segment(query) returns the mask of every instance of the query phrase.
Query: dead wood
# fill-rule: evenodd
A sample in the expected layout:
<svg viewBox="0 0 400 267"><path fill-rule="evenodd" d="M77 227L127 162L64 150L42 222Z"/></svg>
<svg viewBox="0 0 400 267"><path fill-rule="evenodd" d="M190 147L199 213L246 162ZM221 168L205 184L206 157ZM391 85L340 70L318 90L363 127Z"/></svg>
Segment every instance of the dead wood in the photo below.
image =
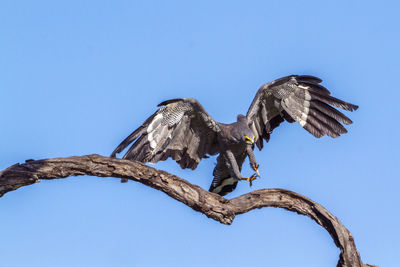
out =
<svg viewBox="0 0 400 267"><path fill-rule="evenodd" d="M265 207L277 207L296 212L309 217L328 231L336 245L341 251L337 266L346 267L365 267L374 265L363 264L355 245L353 237L346 227L334 216L319 204L297 193L282 189L265 189L253 191L230 200L224 198L216 194L211 193L176 176L160 170L155 169L139 162L106 157L98 155L88 155L40 160L29 160L22 164L16 164L0 172L0 197L6 193L17 189L22 186L33 184L42 179L52 179L65 178L71 176L86 175L102 177L111 177L124 178L142 183L165 193L177 200L215 220L228 225L232 223L236 215L245 213L254 209L259 209Z"/></svg>

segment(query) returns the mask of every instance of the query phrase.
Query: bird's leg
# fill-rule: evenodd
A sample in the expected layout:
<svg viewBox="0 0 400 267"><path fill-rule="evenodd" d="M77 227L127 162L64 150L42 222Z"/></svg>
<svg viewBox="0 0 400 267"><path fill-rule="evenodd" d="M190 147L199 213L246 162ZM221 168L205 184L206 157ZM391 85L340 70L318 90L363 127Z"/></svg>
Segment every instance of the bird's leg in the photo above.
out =
<svg viewBox="0 0 400 267"><path fill-rule="evenodd" d="M253 150L251 146L252 145L248 145L246 149L247 150L247 154L249 158L250 162L250 165L255 172L256 170L256 172L258 176L259 177L260 177L259 170L258 172L259 164L257 164Z"/></svg>
<svg viewBox="0 0 400 267"><path fill-rule="evenodd" d="M238 165L235 158L233 154L230 150L227 150L225 153L226 158L230 168L231 176L235 178L237 180L245 180L249 182L251 187L252 185L252 181L256 179L257 178L257 174L253 174L252 176L248 177L243 177L240 172Z"/></svg>

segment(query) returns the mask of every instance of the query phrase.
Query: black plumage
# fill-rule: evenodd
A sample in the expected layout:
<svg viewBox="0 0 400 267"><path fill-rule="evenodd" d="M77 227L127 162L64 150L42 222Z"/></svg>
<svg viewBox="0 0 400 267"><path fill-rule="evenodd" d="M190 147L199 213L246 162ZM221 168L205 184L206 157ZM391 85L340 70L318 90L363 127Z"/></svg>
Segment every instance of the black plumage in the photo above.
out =
<svg viewBox="0 0 400 267"><path fill-rule="evenodd" d="M353 123L349 118L334 108L335 107L350 111L355 110L359 107L331 96L329 91L319 83L323 81L317 77L306 75L291 75L263 85L259 89L251 104L246 116L238 115L237 123L225 124L214 121L197 100L190 98L183 98L167 100L159 104L160 108L118 146L110 156L114 157L131 144L132 145L122 158L127 159L153 163L171 158L176 161L183 168L195 169L202 158L218 154L217 164L213 172L214 177L209 191L224 195L234 190L239 180L247 180L251 182L257 176L245 177L241 176L241 168L245 158L249 157L251 167L258 173L258 166L253 152L254 144L261 150L263 146L263 140L269 142L271 132L284 121L297 122L315 137L319 138L325 135L335 138L347 132L341 123L346 124Z"/></svg>

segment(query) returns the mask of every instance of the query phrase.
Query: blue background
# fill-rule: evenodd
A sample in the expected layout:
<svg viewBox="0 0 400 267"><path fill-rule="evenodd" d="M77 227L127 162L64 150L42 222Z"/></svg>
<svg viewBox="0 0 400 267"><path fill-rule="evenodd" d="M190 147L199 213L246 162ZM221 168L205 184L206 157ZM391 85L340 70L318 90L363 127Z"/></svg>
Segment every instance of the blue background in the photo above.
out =
<svg viewBox="0 0 400 267"><path fill-rule="evenodd" d="M243 182L229 198L257 189L278 187L296 191L320 203L340 219L353 235L364 263L394 266L398 263L400 230L398 221L399 155L399 53L400 47L398 1L86 1L27 1L3 0L0 4L0 170L23 160L93 154L109 155L119 142L154 112L159 101L177 97L196 97L217 121L229 123L235 121L237 113L246 113L259 85L288 74L309 74L321 77L334 96L359 105L360 110L347 114L355 123L347 127L349 133L336 139L326 138L316 139L298 125L285 123L275 130L263 151L256 153L262 177L251 188ZM134 182L123 184L115 178L75 177L61 180L44 181L7 194L0 199L0 256L3 266L306 266L336 266L339 252L326 231L308 218L284 210L271 208L253 211L237 217L230 227L207 218L158 191ZM174 161L160 162L155 167L175 174L208 189L216 157L202 161L196 171L182 170ZM252 174L246 162L243 174Z"/></svg>

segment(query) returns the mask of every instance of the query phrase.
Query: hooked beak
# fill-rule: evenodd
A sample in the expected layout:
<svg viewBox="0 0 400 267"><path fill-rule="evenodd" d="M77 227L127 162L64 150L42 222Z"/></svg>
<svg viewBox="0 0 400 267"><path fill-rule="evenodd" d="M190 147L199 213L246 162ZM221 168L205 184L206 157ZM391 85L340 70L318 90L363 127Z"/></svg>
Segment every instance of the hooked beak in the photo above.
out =
<svg viewBox="0 0 400 267"><path fill-rule="evenodd" d="M245 140L247 144L254 144L254 138L251 138L247 136L244 136Z"/></svg>

